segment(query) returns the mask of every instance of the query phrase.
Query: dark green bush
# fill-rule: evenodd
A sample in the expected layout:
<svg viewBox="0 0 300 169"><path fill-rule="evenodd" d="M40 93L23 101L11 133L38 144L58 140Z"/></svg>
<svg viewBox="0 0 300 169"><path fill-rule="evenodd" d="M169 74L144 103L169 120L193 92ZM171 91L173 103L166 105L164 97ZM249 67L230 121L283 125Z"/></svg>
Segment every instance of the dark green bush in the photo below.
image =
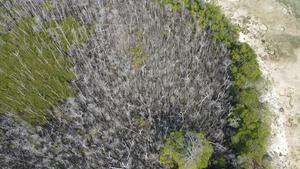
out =
<svg viewBox="0 0 300 169"><path fill-rule="evenodd" d="M239 44L238 42L232 49L231 54L230 56L233 63L232 62L231 68L231 72L233 76L234 80L234 84L237 91L241 89L249 86L253 87L256 82L261 78L261 74L258 63L257 63L256 59L256 55L255 53L248 44L243 43Z"/></svg>
<svg viewBox="0 0 300 169"><path fill-rule="evenodd" d="M234 109L234 114L235 118L240 118L240 126L237 133L232 137L232 141L233 147L239 154L242 157L248 161L254 161L259 164L262 160L263 156L265 152L265 146L266 140L269 134L269 129L267 124L264 120L267 113L262 104L258 100L257 92L253 89L246 89L241 91L237 97L237 103Z"/></svg>

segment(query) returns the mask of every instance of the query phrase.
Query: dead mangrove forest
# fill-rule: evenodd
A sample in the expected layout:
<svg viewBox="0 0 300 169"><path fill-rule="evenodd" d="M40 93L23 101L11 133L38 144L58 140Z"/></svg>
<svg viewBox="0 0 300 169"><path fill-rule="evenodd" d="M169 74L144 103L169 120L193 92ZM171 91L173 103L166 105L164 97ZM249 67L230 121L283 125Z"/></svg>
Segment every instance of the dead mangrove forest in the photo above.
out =
<svg viewBox="0 0 300 169"><path fill-rule="evenodd" d="M264 120L266 110L263 104L259 102L256 85L261 76L254 51L247 45L237 41L238 29L225 18L215 4L198 0L0 0L0 164L2 168L89 168L112 169L162 169L173 168L177 169L226 168L267 168L263 158L268 131L268 127Z"/></svg>

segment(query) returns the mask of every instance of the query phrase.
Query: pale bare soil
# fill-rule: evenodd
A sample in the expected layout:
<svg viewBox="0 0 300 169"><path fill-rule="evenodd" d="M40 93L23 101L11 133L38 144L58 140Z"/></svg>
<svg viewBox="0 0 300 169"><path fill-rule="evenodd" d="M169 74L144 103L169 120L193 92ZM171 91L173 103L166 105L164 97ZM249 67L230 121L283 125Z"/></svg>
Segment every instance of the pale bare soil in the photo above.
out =
<svg viewBox="0 0 300 169"><path fill-rule="evenodd" d="M218 5L220 5L223 11L232 21L240 26L242 31L240 35L240 40L251 45L258 55L258 61L265 78L271 82L262 96L262 101L266 101L269 105L272 112L271 125L271 133L270 143L268 149L268 153L272 160L274 168L300 169L300 78L300 22L293 15L290 9L274 0L218 0Z"/></svg>

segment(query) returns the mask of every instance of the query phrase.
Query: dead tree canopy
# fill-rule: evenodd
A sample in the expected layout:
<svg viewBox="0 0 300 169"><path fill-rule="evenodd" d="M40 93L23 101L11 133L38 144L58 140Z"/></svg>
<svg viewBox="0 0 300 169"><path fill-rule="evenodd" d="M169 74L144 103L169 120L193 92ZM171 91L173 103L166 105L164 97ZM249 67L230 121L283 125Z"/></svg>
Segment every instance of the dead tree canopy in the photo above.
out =
<svg viewBox="0 0 300 169"><path fill-rule="evenodd" d="M106 0L84 1L80 2L66 1L51 1L55 8L50 11L42 8L34 9L35 1L28 1L28 4L24 3L24 8L43 20L59 20L70 15L77 19L82 24L95 23L95 31L85 43L69 50L68 55L74 62L73 70L77 78L69 83L76 89L76 95L72 98L67 99L63 104L51 110L52 119L44 125L30 127L4 115L0 115L0 163L3 168L71 168L152 169L167 168L159 162L159 152L167 135L171 132L179 130L203 132L209 140L217 150L223 145L222 151L225 151L223 127L230 108L230 99L229 91L231 84L228 73L228 50L220 43L214 41L209 30L202 30L188 11L175 12L150 0Z"/></svg>

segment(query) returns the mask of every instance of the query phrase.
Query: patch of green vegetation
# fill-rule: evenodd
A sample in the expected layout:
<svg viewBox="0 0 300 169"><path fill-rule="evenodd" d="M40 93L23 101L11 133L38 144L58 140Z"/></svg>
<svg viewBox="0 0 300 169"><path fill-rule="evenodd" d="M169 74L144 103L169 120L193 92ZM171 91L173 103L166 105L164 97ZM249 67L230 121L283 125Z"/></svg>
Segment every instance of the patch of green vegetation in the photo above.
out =
<svg viewBox="0 0 300 169"><path fill-rule="evenodd" d="M70 16L65 19L62 22L58 23L55 21L48 22L44 27L49 31L52 31L58 39L57 43L61 46L66 50L70 48L74 47L74 45L84 42L87 38L90 33L94 31L94 25L82 26L80 26L79 22L78 22L72 17Z"/></svg>
<svg viewBox="0 0 300 169"><path fill-rule="evenodd" d="M138 40L141 40L142 38L142 32L141 31L137 31L136 30L135 35Z"/></svg>
<svg viewBox="0 0 300 169"><path fill-rule="evenodd" d="M45 2L43 4L43 8L47 10L47 11L51 11L55 10L55 3L54 5L53 1L49 0L45 0Z"/></svg>
<svg viewBox="0 0 300 169"><path fill-rule="evenodd" d="M230 69L234 79L235 90L241 90L248 87L252 87L257 83L260 78L261 80L261 72L259 68L259 66L256 60L256 55L252 48L247 44L245 43L237 43L231 51L231 55L230 56L233 63L232 64Z"/></svg>
<svg viewBox="0 0 300 169"><path fill-rule="evenodd" d="M238 36L237 32L238 28L230 23L226 17L222 14L219 8L213 2L212 4L208 3L207 2L202 9L199 9L197 17L199 21L203 28L208 28L212 31L214 39L230 47L236 43L236 40ZM195 13L197 12L196 10Z"/></svg>
<svg viewBox="0 0 300 169"><path fill-rule="evenodd" d="M258 92L255 87L255 84L257 84L261 78L261 72L258 64L256 60L256 55L254 51L246 44L242 43L243 44L237 43L231 52L231 58L232 62L231 70L234 80L234 91L236 96L234 105L233 114L231 118L239 119L239 127L237 132L231 139L234 150L239 153L239 157L241 161L243 168L250 169L255 168L255 166L259 166L261 168L267 168L266 164L264 163L263 159L266 149L266 144L270 129L269 130L269 125L266 121L268 114L265 106L259 101L258 96L259 98Z"/></svg>
<svg viewBox="0 0 300 169"><path fill-rule="evenodd" d="M140 116L136 116L138 117L133 118L133 123L137 125L138 127L145 128L149 128L152 126L150 124L145 117Z"/></svg>
<svg viewBox="0 0 300 169"><path fill-rule="evenodd" d="M208 141L207 141L202 133L198 133L190 132L186 133L179 131L171 132L165 141L165 142L160 154L160 162L165 165L171 168L178 169L202 169L208 167L208 162L211 156L213 151L212 147Z"/></svg>
<svg viewBox="0 0 300 169"><path fill-rule="evenodd" d="M182 9L188 9L194 18L199 22L199 26L203 28L204 29L209 29L213 34L213 38L216 40L221 42L229 47L230 47L236 43L238 36L238 27L230 23L228 19L221 13L220 9L216 6L214 2L208 3L206 3L194 0L158 0L160 4L166 5L170 5L173 11L179 12Z"/></svg>
<svg viewBox="0 0 300 169"><path fill-rule="evenodd" d="M48 109L57 105L65 99L74 95L75 91L70 87L68 82L76 77L71 69L72 65L72 61L66 54L68 47L83 41L88 36L79 34L86 28L80 26L78 22L73 17L69 17L59 23L54 21L46 24L43 29L39 30L32 28L37 25L36 21L31 17L27 17L20 20L9 32L0 35L0 39L3 43L0 47L0 108L0 113L11 112L18 117L32 124L40 124L45 122L48 117ZM55 40L50 32L57 34Z"/></svg>
<svg viewBox="0 0 300 169"><path fill-rule="evenodd" d="M143 44L138 44L140 45L137 45L133 47L132 46L129 50L132 54L132 63L136 66L140 66L148 59L148 55L145 52L145 48Z"/></svg>
<svg viewBox="0 0 300 169"><path fill-rule="evenodd" d="M219 158L213 161L213 164L215 168L221 169L225 169L227 164L226 159L223 157L219 157Z"/></svg>
<svg viewBox="0 0 300 169"><path fill-rule="evenodd" d="M159 0L157 1L164 5L171 5L173 11L178 12L182 9L188 9L194 18L198 21L199 25L202 29L211 31L215 40L226 45L231 52L230 55L232 62L230 69L234 84L232 93L235 98L233 108L234 106L233 114L230 118L235 119L239 119L239 126L236 133L232 138L232 147L242 160L240 168L252 169L258 167L263 168L267 168L263 162L263 157L265 153L266 142L269 135L269 125L265 122L267 114L267 111L265 107L258 99L258 93L255 86L261 78L261 72L258 65L255 52L247 44L238 42L238 28L230 23L228 19L224 16L214 2L209 3L193 0ZM223 159L220 164L226 166Z"/></svg>
<svg viewBox="0 0 300 169"><path fill-rule="evenodd" d="M243 157L243 164L249 167L244 168L252 168L248 165L252 163L252 167L258 164L262 164L263 156L265 153L266 148L265 146L269 133L269 127L267 122L263 121L266 117L262 117L267 115L266 111L263 106L258 100L257 91L254 89L246 89L241 91L237 97L237 103L233 110L235 118L238 117L240 120L240 126L237 133L231 138L233 147L239 154L242 159Z"/></svg>

